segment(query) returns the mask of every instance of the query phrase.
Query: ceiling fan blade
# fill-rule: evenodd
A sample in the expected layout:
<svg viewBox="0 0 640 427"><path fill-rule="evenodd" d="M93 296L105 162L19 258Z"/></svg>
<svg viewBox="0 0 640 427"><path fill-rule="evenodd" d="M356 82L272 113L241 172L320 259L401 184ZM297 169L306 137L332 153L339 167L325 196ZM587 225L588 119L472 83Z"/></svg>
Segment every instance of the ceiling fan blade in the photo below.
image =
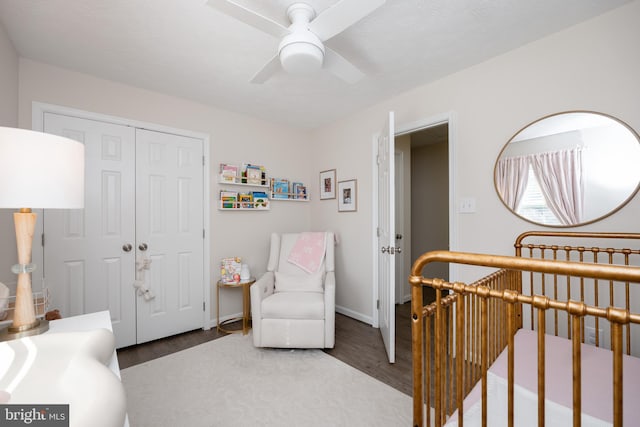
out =
<svg viewBox="0 0 640 427"><path fill-rule="evenodd" d="M386 0L342 0L319 14L309 25L310 30L319 37L323 42L340 33L384 4Z"/></svg>
<svg viewBox="0 0 640 427"><path fill-rule="evenodd" d="M259 84L263 83L271 77L281 70L281 66L279 57L280 56L276 55L259 71L256 73L250 81L252 83Z"/></svg>
<svg viewBox="0 0 640 427"><path fill-rule="evenodd" d="M232 1L228 0L208 0L207 5L246 24L279 38L282 37L288 33L287 28L279 23L267 17L258 14L254 11Z"/></svg>
<svg viewBox="0 0 640 427"><path fill-rule="evenodd" d="M365 74L339 54L331 49L325 46L324 68L339 78L348 83L353 84L364 78Z"/></svg>

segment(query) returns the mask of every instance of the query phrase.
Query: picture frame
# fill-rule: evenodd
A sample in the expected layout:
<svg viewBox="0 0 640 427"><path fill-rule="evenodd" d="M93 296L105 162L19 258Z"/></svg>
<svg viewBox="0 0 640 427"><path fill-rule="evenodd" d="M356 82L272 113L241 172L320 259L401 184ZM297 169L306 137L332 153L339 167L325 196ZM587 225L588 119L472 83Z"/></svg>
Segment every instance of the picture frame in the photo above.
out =
<svg viewBox="0 0 640 427"><path fill-rule="evenodd" d="M319 188L320 200L335 199L336 197L336 169L331 169L320 172L319 178Z"/></svg>
<svg viewBox="0 0 640 427"><path fill-rule="evenodd" d="M338 182L337 188L338 196L338 212L353 212L357 211L357 179L352 179Z"/></svg>

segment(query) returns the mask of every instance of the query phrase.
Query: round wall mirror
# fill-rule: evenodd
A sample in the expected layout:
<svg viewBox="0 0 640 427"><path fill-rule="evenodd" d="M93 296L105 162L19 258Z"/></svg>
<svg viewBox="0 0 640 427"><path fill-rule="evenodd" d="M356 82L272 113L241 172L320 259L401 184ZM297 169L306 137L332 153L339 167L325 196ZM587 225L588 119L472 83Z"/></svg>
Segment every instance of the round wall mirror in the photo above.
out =
<svg viewBox="0 0 640 427"><path fill-rule="evenodd" d="M540 119L523 128L510 139L499 155L494 170L494 182L498 195L506 207L525 220L536 224L555 227L568 227L587 224L606 217L624 206L636 193L640 186L640 139L637 133L623 122L605 114L585 111L576 111L555 114Z"/></svg>

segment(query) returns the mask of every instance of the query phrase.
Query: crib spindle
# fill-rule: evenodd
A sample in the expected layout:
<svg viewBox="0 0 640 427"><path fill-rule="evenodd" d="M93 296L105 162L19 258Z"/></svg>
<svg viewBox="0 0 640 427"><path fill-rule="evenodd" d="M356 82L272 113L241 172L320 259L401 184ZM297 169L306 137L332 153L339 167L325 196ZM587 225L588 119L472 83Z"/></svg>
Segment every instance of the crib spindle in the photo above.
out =
<svg viewBox="0 0 640 427"><path fill-rule="evenodd" d="M582 400L581 397L582 386L581 382L581 347L580 330L581 324L580 320L583 316L586 310L584 303L571 301L567 303L567 311L571 314L573 331L572 345L573 351L572 355L573 373L573 427L581 427Z"/></svg>
<svg viewBox="0 0 640 427"><path fill-rule="evenodd" d="M455 312L456 310L456 394L458 414L458 425L462 427L464 422L463 421L464 409L463 402L465 395L463 387L464 387L464 338L465 316L465 303L464 284L458 283L454 285L454 290L458 295Z"/></svg>
<svg viewBox="0 0 640 427"><path fill-rule="evenodd" d="M481 306L481 345L481 374L482 388L481 392L482 420L482 427L487 427L487 421L488 412L487 407L487 371L489 366L488 355L488 304L489 288L483 286L478 288L478 293L481 298L480 300Z"/></svg>

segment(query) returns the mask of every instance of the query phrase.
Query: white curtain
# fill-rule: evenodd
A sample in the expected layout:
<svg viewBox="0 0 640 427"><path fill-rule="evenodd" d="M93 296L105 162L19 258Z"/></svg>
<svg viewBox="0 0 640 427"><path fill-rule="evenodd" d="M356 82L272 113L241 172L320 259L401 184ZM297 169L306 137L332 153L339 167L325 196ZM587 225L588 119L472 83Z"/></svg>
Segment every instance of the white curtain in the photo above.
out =
<svg viewBox="0 0 640 427"><path fill-rule="evenodd" d="M529 156L533 170L549 208L563 225L572 225L582 222L584 199L582 164L582 153L580 148L533 154Z"/></svg>
<svg viewBox="0 0 640 427"><path fill-rule="evenodd" d="M501 158L497 164L497 171L496 182L497 188L505 204L515 212L524 194L528 180L528 173L529 163L527 157L522 156Z"/></svg>

